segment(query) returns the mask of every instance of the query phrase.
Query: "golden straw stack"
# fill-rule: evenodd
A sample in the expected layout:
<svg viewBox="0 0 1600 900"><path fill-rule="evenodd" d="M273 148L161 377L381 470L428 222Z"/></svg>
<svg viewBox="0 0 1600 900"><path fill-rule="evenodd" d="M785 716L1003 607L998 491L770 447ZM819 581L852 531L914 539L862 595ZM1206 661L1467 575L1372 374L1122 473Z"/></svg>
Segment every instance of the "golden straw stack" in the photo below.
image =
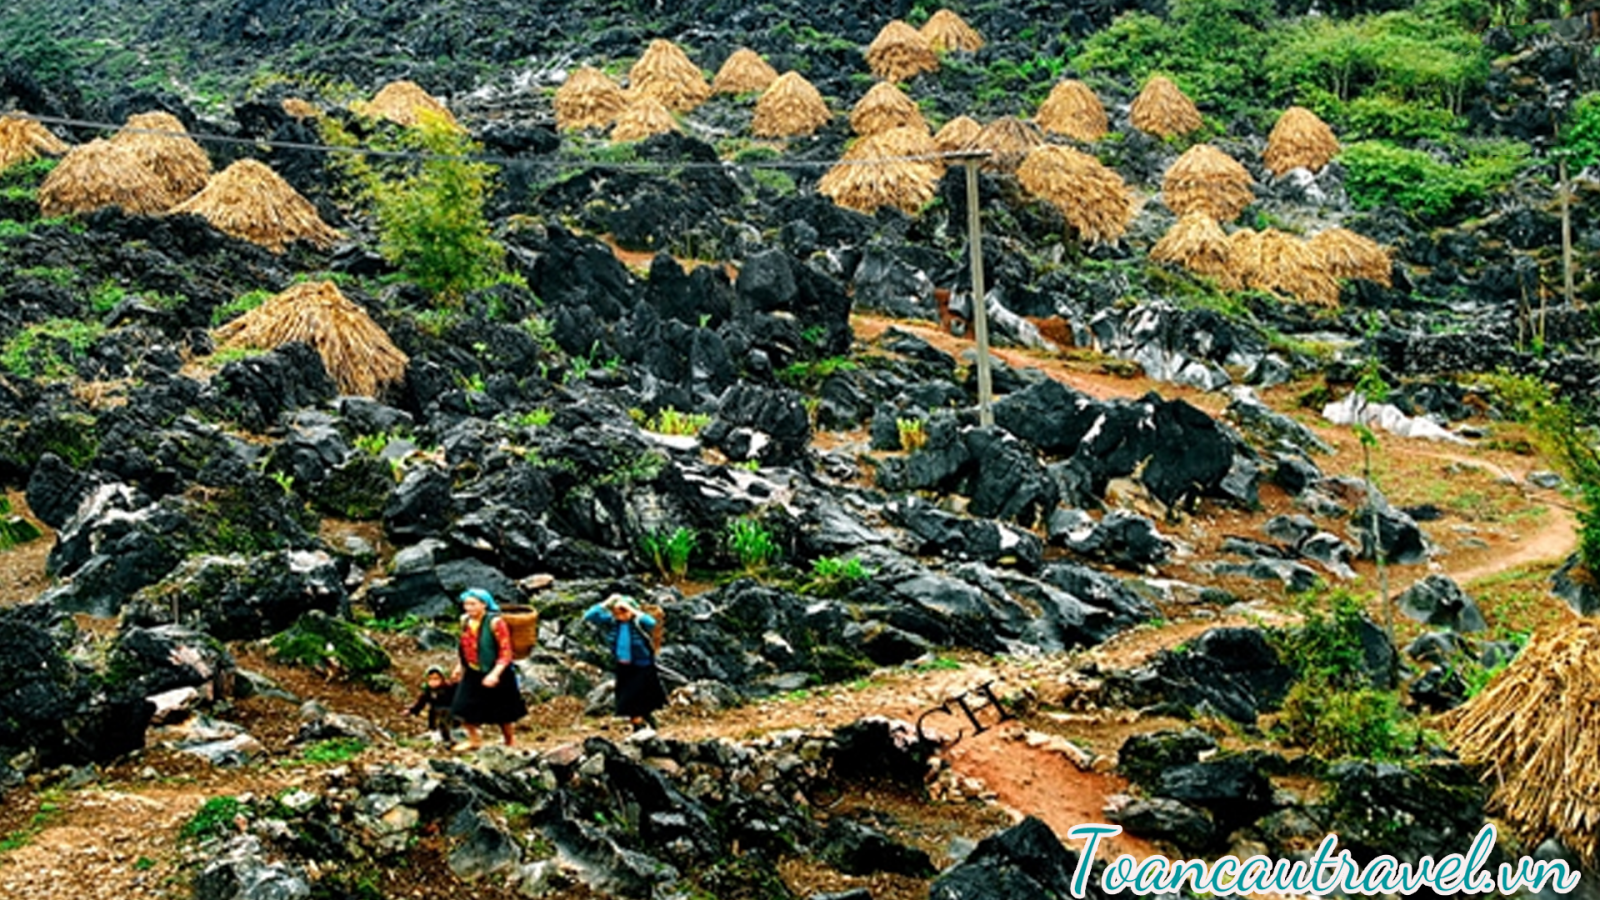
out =
<svg viewBox="0 0 1600 900"><path fill-rule="evenodd" d="M1180 216L1193 212L1202 213L1220 222L1234 220L1255 198L1252 188L1253 180L1246 168L1220 150L1208 144L1197 144L1181 155L1169 168L1163 178L1162 191L1165 204Z"/></svg>
<svg viewBox="0 0 1600 900"><path fill-rule="evenodd" d="M1232 284L1294 297L1312 305L1331 308L1338 306L1339 288L1337 280L1329 273L1308 242L1275 229L1258 232L1242 229L1229 236L1229 272L1223 277Z"/></svg>
<svg viewBox="0 0 1600 900"><path fill-rule="evenodd" d="M681 113L691 111L709 99L712 90L703 73L676 44L664 39L656 39L651 42L642 56L634 63L629 72L629 89L655 98L670 110Z"/></svg>
<svg viewBox="0 0 1600 900"><path fill-rule="evenodd" d="M1155 76L1148 82L1132 104L1130 110L1130 121L1133 126L1143 132L1165 138L1190 133L1200 128L1202 121L1198 110L1193 102L1170 80L1161 76Z"/></svg>
<svg viewBox="0 0 1600 900"><path fill-rule="evenodd" d="M1215 277L1225 276L1229 272L1230 246L1228 237L1216 221L1202 213L1192 212L1182 216L1151 249L1149 255L1152 260L1179 265L1196 274Z"/></svg>
<svg viewBox="0 0 1600 900"><path fill-rule="evenodd" d="M727 58L711 83L712 93L742 94L758 93L767 89L778 77L777 71L758 54L747 48L740 48Z"/></svg>
<svg viewBox="0 0 1600 900"><path fill-rule="evenodd" d="M986 150L991 154L984 164L984 168L992 171L1015 172L1029 152L1045 143L1042 135L1036 127L1014 116L1005 116L993 121L986 126L970 141L965 149Z"/></svg>
<svg viewBox="0 0 1600 900"><path fill-rule="evenodd" d="M832 115L818 90L796 72L791 71L783 74L766 89L758 99L753 116L752 131L758 137L791 137L811 134L830 121Z"/></svg>
<svg viewBox="0 0 1600 900"><path fill-rule="evenodd" d="M851 127L857 135L867 136L898 127L910 127L928 131L928 126L917 104L894 84L880 81L873 86L852 109L850 116Z"/></svg>
<svg viewBox="0 0 1600 900"><path fill-rule="evenodd" d="M1282 114L1269 135L1262 161L1275 176L1281 176L1292 169L1303 167L1315 172L1323 168L1340 150L1340 144L1330 127L1314 113L1302 107L1292 106Z"/></svg>
<svg viewBox="0 0 1600 900"><path fill-rule="evenodd" d="M287 97L280 101L280 106L287 115L299 119L318 118L323 114L321 108L303 98Z"/></svg>
<svg viewBox="0 0 1600 900"><path fill-rule="evenodd" d="M169 209L175 202L166 184L153 172L144 166L130 148L102 139L97 139L72 149L46 177L37 192L41 214L46 217L89 212L108 206L118 206L129 214L157 215Z"/></svg>
<svg viewBox="0 0 1600 900"><path fill-rule="evenodd" d="M1061 134L1078 141L1091 143L1103 138L1109 129L1108 117L1100 100L1084 82L1070 79L1058 83L1041 105L1035 118L1037 124L1049 133Z"/></svg>
<svg viewBox="0 0 1600 900"><path fill-rule="evenodd" d="M671 111L660 101L652 96L634 93L629 99L628 105L618 117L610 135L612 141L637 141L651 136L681 129Z"/></svg>
<svg viewBox="0 0 1600 900"><path fill-rule="evenodd" d="M391 341L381 327L359 306L345 298L331 281L299 283L267 300L264 304L217 328L214 333L219 346L248 347L270 350L288 342L300 341L316 349L342 394L375 397L385 387L403 379L408 359Z"/></svg>
<svg viewBox="0 0 1600 900"><path fill-rule="evenodd" d="M556 93L554 101L558 129L569 130L610 127L627 104L626 95L619 85L598 69L588 66L583 66L572 72Z"/></svg>
<svg viewBox="0 0 1600 900"><path fill-rule="evenodd" d="M818 191L840 206L871 214L880 206L893 206L909 214L916 214L934 195L943 169L936 161L904 158L932 155L935 151L931 137L923 130L899 127L860 139L846 153L843 160L828 171L818 182Z"/></svg>
<svg viewBox="0 0 1600 900"><path fill-rule="evenodd" d="M903 21L897 19L887 23L866 50L866 56L870 69L878 78L892 82L902 81L924 72L936 71L939 66L938 58L922 34Z"/></svg>
<svg viewBox="0 0 1600 900"><path fill-rule="evenodd" d="M243 158L212 178L200 192L172 209L171 214L189 213L202 216L220 231L280 253L294 240L303 240L325 249L342 236L322 221L314 206L264 163Z"/></svg>
<svg viewBox="0 0 1600 900"><path fill-rule="evenodd" d="M934 136L935 147L940 152L954 152L962 149L978 137L982 130L982 125L971 117L963 115L950 120Z"/></svg>
<svg viewBox="0 0 1600 900"><path fill-rule="evenodd" d="M957 14L947 9L940 9L932 15L919 31L931 49L937 52L963 51L970 52L980 49L984 44L982 37Z"/></svg>
<svg viewBox="0 0 1600 900"><path fill-rule="evenodd" d="M351 104L352 110L365 118L386 120L407 128L418 126L426 118L437 117L449 129L459 132L465 131L447 107L415 83L407 79L386 84L369 103L358 101Z"/></svg>
<svg viewBox="0 0 1600 900"><path fill-rule="evenodd" d="M0 172L20 163L28 162L42 155L62 155L70 149L69 145L57 137L38 121L13 114L0 115Z"/></svg>
<svg viewBox="0 0 1600 900"><path fill-rule="evenodd" d="M1393 267L1391 251L1369 238L1340 227L1333 227L1318 233L1310 239L1311 246L1331 275L1337 278L1368 280L1391 288Z"/></svg>
<svg viewBox="0 0 1600 900"><path fill-rule="evenodd" d="M165 185L167 195L173 203L186 199L204 187L212 172L211 162L203 149L189 137L181 121L169 113L158 111L133 115L126 120L125 128L114 135L111 142L126 150Z"/></svg>
<svg viewBox="0 0 1600 900"><path fill-rule="evenodd" d="M1018 179L1026 190L1056 206L1081 240L1094 243L1115 241L1123 235L1136 212L1134 198L1121 177L1092 156L1070 148L1046 144L1033 149L1018 168Z"/></svg>

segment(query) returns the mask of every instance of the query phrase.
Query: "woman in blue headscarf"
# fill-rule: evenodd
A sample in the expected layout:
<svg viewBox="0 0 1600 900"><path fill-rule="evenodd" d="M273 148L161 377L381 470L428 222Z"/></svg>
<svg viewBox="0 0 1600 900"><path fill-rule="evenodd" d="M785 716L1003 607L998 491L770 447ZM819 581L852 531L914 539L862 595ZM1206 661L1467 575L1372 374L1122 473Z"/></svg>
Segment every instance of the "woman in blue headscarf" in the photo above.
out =
<svg viewBox="0 0 1600 900"><path fill-rule="evenodd" d="M464 611L455 677L459 683L451 710L455 718L463 723L469 739L453 747L458 751L473 750L481 745L479 726L485 724L499 724L507 747L514 744L513 723L526 715L528 710L517 685L509 626L498 614L498 606L489 591L474 588L464 591L459 598Z"/></svg>
<svg viewBox="0 0 1600 900"><path fill-rule="evenodd" d="M628 717L636 729L646 727L655 728L653 713L667 703L654 658L654 646L649 633L656 625L655 618L638 609L625 595L613 594L586 611L583 619L601 626L606 636L606 643L614 658L616 712L620 716Z"/></svg>

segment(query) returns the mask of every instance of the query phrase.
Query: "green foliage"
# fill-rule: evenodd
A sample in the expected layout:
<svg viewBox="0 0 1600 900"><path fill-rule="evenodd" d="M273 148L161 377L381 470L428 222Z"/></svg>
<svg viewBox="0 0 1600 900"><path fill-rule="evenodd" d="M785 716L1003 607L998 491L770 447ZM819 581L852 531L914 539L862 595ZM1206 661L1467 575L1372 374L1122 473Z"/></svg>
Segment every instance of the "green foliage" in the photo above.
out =
<svg viewBox="0 0 1600 900"><path fill-rule="evenodd" d="M75 272L70 268L41 266L20 269L16 270L15 275L18 280L31 278L42 281L61 287L69 287L75 283L77 277Z"/></svg>
<svg viewBox="0 0 1600 900"><path fill-rule="evenodd" d="M960 670L964 667L960 661L944 655L937 655L916 664L915 670L919 672L946 671L955 671Z"/></svg>
<svg viewBox="0 0 1600 900"><path fill-rule="evenodd" d="M70 319L53 319L46 322L31 326L15 335L0 351L0 366L16 377L57 379L71 377L75 372L75 364L104 332L104 327L97 323L82 322Z"/></svg>
<svg viewBox="0 0 1600 900"><path fill-rule="evenodd" d="M16 546L36 539L41 536L40 530L29 521L21 516L14 514L9 498L0 495L0 551L8 550Z"/></svg>
<svg viewBox="0 0 1600 900"><path fill-rule="evenodd" d="M858 368L855 362L845 357L835 356L811 362L794 362L777 373L778 379L788 386L798 389L814 387L834 373L852 371Z"/></svg>
<svg viewBox="0 0 1600 900"><path fill-rule="evenodd" d="M651 559L662 578L670 582L683 580L687 575L691 556L698 548L698 534L692 529L680 525L669 533L657 530L645 533L640 540L642 549Z"/></svg>
<svg viewBox="0 0 1600 900"><path fill-rule="evenodd" d="M780 555L780 550L770 531L758 521L748 517L728 521L726 531L726 538L729 549L747 571L753 571L776 561Z"/></svg>
<svg viewBox="0 0 1600 900"><path fill-rule="evenodd" d="M180 836L185 839L192 840L214 837L222 837L237 831L236 819L245 812L245 807L236 797L230 796L210 797L201 807L180 829Z"/></svg>
<svg viewBox="0 0 1600 900"><path fill-rule="evenodd" d="M1269 630L1267 636L1285 663L1294 669L1298 678L1323 680L1338 688L1356 688L1364 683L1365 655L1361 638L1363 615L1363 603L1348 591L1338 590L1322 595L1306 595L1295 604L1302 620L1299 626Z"/></svg>
<svg viewBox="0 0 1600 900"><path fill-rule="evenodd" d="M60 30L52 18L41 14L31 14L19 11L0 19L0 61L8 61L42 83L55 85L76 80L80 39L62 39Z"/></svg>
<svg viewBox="0 0 1600 900"><path fill-rule="evenodd" d="M1350 690L1332 690L1327 683L1313 679L1295 683L1285 699L1280 720L1291 739L1317 755L1331 759L1346 757L1379 760L1402 760L1416 756L1425 739L1424 731L1405 714L1395 693L1365 688Z"/></svg>
<svg viewBox="0 0 1600 900"><path fill-rule="evenodd" d="M1540 451L1558 467L1572 484L1578 500L1579 559L1592 577L1600 573L1600 444L1593 422L1586 420L1570 402L1548 397L1530 408L1529 421L1535 432Z"/></svg>
<svg viewBox="0 0 1600 900"><path fill-rule="evenodd" d="M233 300L218 306L213 311L211 319L213 327L218 326L242 314L258 307L272 296L272 292L262 289L257 289L242 294Z"/></svg>
<svg viewBox="0 0 1600 900"><path fill-rule="evenodd" d="M1271 0L1174 0L1166 21L1142 12L1123 13L1109 27L1089 37L1072 65L1080 71L1100 71L1142 83L1155 74L1168 74L1199 106L1229 115L1242 111L1244 99L1255 92L1269 42L1265 27L1274 14Z"/></svg>
<svg viewBox="0 0 1600 900"><path fill-rule="evenodd" d="M926 443L927 437L923 421L919 419L904 418L895 420L901 448L908 452L916 451Z"/></svg>
<svg viewBox="0 0 1600 900"><path fill-rule="evenodd" d="M1441 162L1425 151L1403 148L1379 141L1364 141L1347 146L1339 157L1348 169L1346 186L1355 205L1366 210L1389 202L1429 220L1456 213L1512 180L1528 163L1531 148L1521 142L1497 140L1469 143L1466 157L1458 166Z"/></svg>
<svg viewBox="0 0 1600 900"><path fill-rule="evenodd" d="M539 407L525 412L506 415L503 420L507 426L514 428L541 428L549 425L553 419L554 413L546 407Z"/></svg>
<svg viewBox="0 0 1600 900"><path fill-rule="evenodd" d="M424 624L426 620L414 613L409 613L399 619L381 618L373 619L365 623L365 627L375 631L390 633L403 633L408 632Z"/></svg>
<svg viewBox="0 0 1600 900"><path fill-rule="evenodd" d="M810 580L800 589L801 593L819 594L825 596L839 596L870 579L872 572L857 558L819 557L812 561Z"/></svg>
<svg viewBox="0 0 1600 900"><path fill-rule="evenodd" d="M124 287L112 280L108 279L99 284L91 293L90 300L91 309L97 314L103 315L113 309L127 297L129 292Z"/></svg>
<svg viewBox="0 0 1600 900"><path fill-rule="evenodd" d="M662 434L681 436L694 436L711 423L713 416L702 413L681 413L673 407L669 406L660 410L657 415L647 420L644 426L646 430Z"/></svg>
<svg viewBox="0 0 1600 900"><path fill-rule="evenodd" d="M0 187L18 187L33 190L59 163L59 159L42 155L33 159L17 163L0 171Z"/></svg>
<svg viewBox="0 0 1600 900"><path fill-rule="evenodd" d="M301 758L307 763L332 765L345 763L356 757L366 749L366 743L358 738L335 738L311 743L302 750Z"/></svg>
<svg viewBox="0 0 1600 900"><path fill-rule="evenodd" d="M218 349L208 358L211 364L219 368L236 361L252 358L263 355L269 351L260 348L239 346L231 346Z"/></svg>
<svg viewBox="0 0 1600 900"><path fill-rule="evenodd" d="M270 643L273 657L281 662L352 678L361 678L383 672L391 665L388 654L358 628L349 622L313 612L301 616L291 628L273 637Z"/></svg>
<svg viewBox="0 0 1600 900"><path fill-rule="evenodd" d="M1568 123L1561 133L1560 140L1561 149L1567 154L1571 170L1576 171L1600 161L1600 93L1592 92L1581 96L1570 111Z"/></svg>

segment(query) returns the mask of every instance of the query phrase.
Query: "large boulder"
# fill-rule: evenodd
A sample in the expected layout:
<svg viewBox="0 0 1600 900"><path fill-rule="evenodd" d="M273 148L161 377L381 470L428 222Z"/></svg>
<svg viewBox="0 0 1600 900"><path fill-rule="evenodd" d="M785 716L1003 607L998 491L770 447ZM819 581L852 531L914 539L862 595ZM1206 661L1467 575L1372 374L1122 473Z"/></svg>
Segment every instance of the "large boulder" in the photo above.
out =
<svg viewBox="0 0 1600 900"><path fill-rule="evenodd" d="M220 406L228 416L251 430L263 431L277 424L281 415L286 411L322 404L337 395L337 388L329 376L317 351L302 343L292 342L259 356L244 358L227 364L212 380Z"/></svg>
<svg viewBox="0 0 1600 900"><path fill-rule="evenodd" d="M188 559L159 583L140 590L124 613L126 622L145 626L177 622L188 624L222 640L252 640L273 635L288 627L305 612L315 609L331 615L347 616L349 603L340 564L323 551L288 550L254 557L202 555Z"/></svg>
<svg viewBox="0 0 1600 900"><path fill-rule="evenodd" d="M1162 650L1150 662L1129 671L1113 673L1106 678L1104 689L1111 702L1138 708L1154 706L1179 714L1219 714L1252 728L1259 713L1278 707L1295 676L1257 628L1213 628L1180 650Z"/></svg>
<svg viewBox="0 0 1600 900"><path fill-rule="evenodd" d="M1459 632L1474 632L1486 630L1487 625L1472 598L1467 595L1455 581L1444 575L1430 574L1403 591L1395 600L1399 610L1413 620Z"/></svg>
<svg viewBox="0 0 1600 900"><path fill-rule="evenodd" d="M810 421L801 394L793 390L766 388L752 383L739 383L730 388L722 397L714 419L700 434L701 443L717 448L736 461L758 460L763 464L782 466L802 464L806 459L811 435Z"/></svg>

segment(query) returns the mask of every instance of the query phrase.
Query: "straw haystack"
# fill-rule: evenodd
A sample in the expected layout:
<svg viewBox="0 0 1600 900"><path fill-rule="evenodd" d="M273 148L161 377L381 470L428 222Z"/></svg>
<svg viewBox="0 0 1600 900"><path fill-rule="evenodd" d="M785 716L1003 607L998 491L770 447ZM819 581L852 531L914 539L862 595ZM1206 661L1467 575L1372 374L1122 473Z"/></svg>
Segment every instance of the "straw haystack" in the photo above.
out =
<svg viewBox="0 0 1600 900"><path fill-rule="evenodd" d="M1105 136L1109 129L1108 118L1102 103L1089 87L1082 81L1071 79L1058 83L1041 105L1035 118L1036 123L1046 131L1063 135L1082 142L1094 142Z"/></svg>
<svg viewBox="0 0 1600 900"><path fill-rule="evenodd" d="M637 141L651 136L681 129L671 110L655 97L634 92L628 99L628 105L618 117L610 135L612 141Z"/></svg>
<svg viewBox="0 0 1600 900"><path fill-rule="evenodd" d="M1133 195L1120 176L1092 156L1067 147L1045 144L1030 151L1017 170L1019 181L1026 190L1056 206L1081 240L1097 243L1117 240L1126 230L1136 211Z"/></svg>
<svg viewBox="0 0 1600 900"><path fill-rule="evenodd" d="M832 115L818 90L796 72L791 71L783 74L764 91L758 100L753 114L752 131L758 137L791 137L811 134L830 120Z"/></svg>
<svg viewBox="0 0 1600 900"><path fill-rule="evenodd" d="M1312 248L1332 277L1344 279L1365 279L1387 287L1392 287L1392 255L1389 249L1366 237L1343 228L1333 227L1318 233L1309 240Z"/></svg>
<svg viewBox="0 0 1600 900"><path fill-rule="evenodd" d="M280 101L280 106L286 114L297 119L318 118L323 114L321 108L303 98L287 97Z"/></svg>
<svg viewBox="0 0 1600 900"><path fill-rule="evenodd" d="M1216 221L1202 213L1192 212L1182 216L1151 249L1149 255L1152 260L1179 265L1196 274L1208 276L1224 276L1229 272L1230 246L1228 237Z"/></svg>
<svg viewBox="0 0 1600 900"><path fill-rule="evenodd" d="M304 240L324 249L343 236L321 220L314 206L264 163L244 158L234 163L211 179L202 191L171 209L172 214L190 213L202 216L220 231L280 253L294 240Z"/></svg>
<svg viewBox="0 0 1600 900"><path fill-rule="evenodd" d="M1282 114L1270 133L1262 161L1275 176L1281 176L1292 169L1302 167L1314 172L1323 168L1340 150L1339 142L1330 127L1314 113L1302 107L1292 106Z"/></svg>
<svg viewBox="0 0 1600 900"><path fill-rule="evenodd" d="M0 172L14 165L30 161L41 155L58 155L66 153L70 149L68 144L57 137L38 121L13 114L0 115Z"/></svg>
<svg viewBox="0 0 1600 900"><path fill-rule="evenodd" d="M300 341L315 349L342 394L375 397L385 387L402 380L408 360L376 322L359 306L344 297L331 281L299 283L267 300L261 305L214 330L218 346L249 347L270 350L288 342Z"/></svg>
<svg viewBox="0 0 1600 900"><path fill-rule="evenodd" d="M862 138L847 151L842 161L827 172L818 182L818 191L840 206L871 214L880 206L894 206L909 214L914 214L933 198L943 169L935 161L909 158L930 155L935 152L932 140L925 131L907 127L899 127Z"/></svg>
<svg viewBox="0 0 1600 900"><path fill-rule="evenodd" d="M423 121L426 113L432 113L431 117L442 121L452 130L465 132L448 108L414 82L402 80L384 85L369 103L358 101L351 104L352 110L363 117L371 119L383 119L405 127L415 127Z"/></svg>
<svg viewBox="0 0 1600 900"><path fill-rule="evenodd" d="M1233 221L1255 199L1252 187L1253 179L1245 167L1220 150L1208 144L1197 144L1181 155L1165 173L1162 184L1163 199L1168 207L1181 216L1191 212L1202 213L1218 221Z"/></svg>
<svg viewBox="0 0 1600 900"><path fill-rule="evenodd" d="M981 133L982 127L980 123L968 116L963 115L950 120L934 135L934 142L937 152L953 152L963 149Z"/></svg>
<svg viewBox="0 0 1600 900"><path fill-rule="evenodd" d="M892 82L904 81L920 73L934 71L939 68L938 58L922 34L903 21L897 19L889 22L880 32L866 50L866 58L873 73L881 79Z"/></svg>
<svg viewBox="0 0 1600 900"><path fill-rule="evenodd" d="M158 111L128 116L124 129L112 137L111 142L129 151L140 164L157 176L166 187L166 193L174 203L190 197L204 187L212 172L211 162L204 150L189 137L181 121L169 113Z"/></svg>
<svg viewBox="0 0 1600 900"><path fill-rule="evenodd" d="M728 57L712 81L711 86L712 93L746 94L762 92L778 78L777 71L758 54L747 48L740 48Z"/></svg>
<svg viewBox="0 0 1600 900"><path fill-rule="evenodd" d="M1595 728L1594 713L1600 701L1600 621L1581 618L1536 633L1525 649L1477 695L1442 720L1463 763L1484 768L1483 779L1495 784L1490 805L1512 825L1530 848L1553 836L1577 853L1588 868L1600 864L1600 777L1593 762L1600 757L1600 728Z"/></svg>
<svg viewBox="0 0 1600 900"><path fill-rule="evenodd" d="M702 72L675 43L662 39L655 39L629 70L629 90L655 98L669 109L676 112L690 112L710 98L712 89Z"/></svg>
<svg viewBox="0 0 1600 900"><path fill-rule="evenodd" d="M1037 127L1013 116L1006 116L993 121L983 128L963 149L986 150L991 154L984 164L984 168L993 171L1014 172L1029 152L1045 143L1043 136Z"/></svg>
<svg viewBox="0 0 1600 900"><path fill-rule="evenodd" d="M108 206L117 206L131 214L155 215L164 212L176 202L166 185L154 172L144 166L130 148L102 139L98 139L71 149L39 186L38 195L41 214L46 217L89 212Z"/></svg>
<svg viewBox="0 0 1600 900"><path fill-rule="evenodd" d="M979 49L985 44L981 36L958 15L948 9L940 9L931 16L921 29L920 33L931 49L937 52L964 51L971 52Z"/></svg>
<svg viewBox="0 0 1600 900"><path fill-rule="evenodd" d="M582 66L571 73L565 82L555 93L554 102L558 128L568 130L610 127L627 104L626 96L620 86L598 69L588 66Z"/></svg>
<svg viewBox="0 0 1600 900"><path fill-rule="evenodd" d="M1141 131L1163 138L1190 133L1200 128L1202 124L1200 113L1193 102L1170 80L1160 75L1150 79L1131 105L1130 121L1133 126Z"/></svg>
<svg viewBox="0 0 1600 900"><path fill-rule="evenodd" d="M1323 307L1338 306L1339 286L1336 279L1329 273L1308 242L1272 228L1259 232L1244 229L1229 235L1229 270L1223 277L1229 287L1245 287L1294 296L1304 302Z"/></svg>
<svg viewBox="0 0 1600 900"><path fill-rule="evenodd" d="M873 86L854 107L850 115L850 123L854 132L861 136L867 136L898 127L909 127L928 132L928 126L917 104L913 101L893 83L880 81Z"/></svg>

